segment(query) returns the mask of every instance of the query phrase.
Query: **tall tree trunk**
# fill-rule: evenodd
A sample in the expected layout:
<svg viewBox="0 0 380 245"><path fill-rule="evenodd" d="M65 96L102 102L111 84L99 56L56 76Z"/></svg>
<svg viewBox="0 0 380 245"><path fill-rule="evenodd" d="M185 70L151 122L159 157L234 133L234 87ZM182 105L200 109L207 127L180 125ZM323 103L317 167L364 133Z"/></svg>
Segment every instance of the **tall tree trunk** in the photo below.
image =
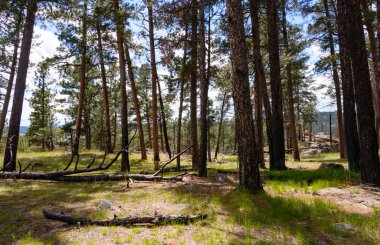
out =
<svg viewBox="0 0 380 245"><path fill-rule="evenodd" d="M370 49L372 58L372 64L373 66L375 79L371 81L373 100L374 107L375 113L376 128L378 136L378 142L380 139L380 73L375 72L378 69L379 65L376 40L374 27L372 21L368 18L364 18L364 23L367 29L368 37L370 45ZM362 2L363 10L368 13L370 12L367 1L363 0Z"/></svg>
<svg viewBox="0 0 380 245"><path fill-rule="evenodd" d="M203 177L207 177L207 147L208 121L207 117L208 105L208 83L206 73L206 52L205 33L204 4L204 0L199 0L199 17L200 21L199 34L199 57L200 83L200 98L201 102L200 115L200 139L199 172L199 176Z"/></svg>
<svg viewBox="0 0 380 245"><path fill-rule="evenodd" d="M106 129L105 150L106 153L111 153L113 152L113 148L111 142L112 141L111 136L111 129L110 116L109 101L107 85L106 73L104 61L104 55L103 50L102 37L100 27L100 20L98 16L96 23L97 38L98 44L98 49L100 62L101 74L102 85L103 93L103 100L105 123Z"/></svg>
<svg viewBox="0 0 380 245"><path fill-rule="evenodd" d="M335 87L335 91L337 106L337 114L338 128L339 146L340 158L343 159L345 154L344 145L343 120L342 110L341 93L341 89L338 72L337 58L336 56L333 35L333 31L331 22L331 18L329 10L329 6L327 0L323 0L326 18L326 23L330 53L330 59L332 67L334 85Z"/></svg>
<svg viewBox="0 0 380 245"><path fill-rule="evenodd" d="M24 24L19 62L16 81L11 115L9 125L8 135L4 157L4 171L16 171L16 161L20 126L23 103L26 84L26 80L29 63L29 59L32 41L35 18L37 10L37 0L30 0L28 4L27 10L27 14L26 19Z"/></svg>
<svg viewBox="0 0 380 245"><path fill-rule="evenodd" d="M272 100L272 126L273 148L273 152L271 156L270 170L282 170L286 169L285 160L284 128L283 121L283 100L281 84L280 69L279 47L278 20L278 12L277 1L273 0L267 0L268 43L269 54L270 72L270 77Z"/></svg>
<svg viewBox="0 0 380 245"><path fill-rule="evenodd" d="M121 117L122 139L122 150L128 146L128 108L127 104L126 83L126 70L124 48L123 46L124 42L124 35L123 31L124 31L123 21L120 16L119 1L117 0L113 0L114 14L116 29L117 43L119 64L120 80L120 88L121 110ZM122 152L121 170L122 172L126 171L130 172L129 156L128 152Z"/></svg>
<svg viewBox="0 0 380 245"><path fill-rule="evenodd" d="M192 25L191 32L191 49L190 54L191 58L190 63L190 122L191 142L192 146L193 144L192 151L192 168L198 168L199 154L198 140L197 123L197 55L198 57L197 50L197 25L198 21L197 20L198 16L197 12L198 8L198 0L192 0L192 12L191 21Z"/></svg>
<svg viewBox="0 0 380 245"><path fill-rule="evenodd" d="M164 144L163 128L162 125L162 117L161 112L158 116L158 124L160 125L158 125L160 133L159 138L161 142L160 143L161 147L161 151L163 152L165 151Z"/></svg>
<svg viewBox="0 0 380 245"><path fill-rule="evenodd" d="M255 139L255 134L252 108L251 103L248 72L247 53L247 48L245 38L243 19L243 12L240 0L227 0L227 16L229 37L231 54L232 74L232 88L235 112L235 126L236 138L238 142L239 174L240 185L251 192L255 192L261 190L262 186L260 178L259 167L257 164L257 153Z"/></svg>
<svg viewBox="0 0 380 245"><path fill-rule="evenodd" d="M11 98L11 94L13 86L14 78L15 78L17 62L20 39L21 26L23 21L23 14L21 10L20 11L16 24L15 35L16 35L14 40L13 49L12 61L10 69L10 73L8 82L6 92L4 99L3 106L1 113L0 122L0 140L1 140L3 133L4 128L8 110L9 104Z"/></svg>
<svg viewBox="0 0 380 245"><path fill-rule="evenodd" d="M187 58L187 47L188 43L187 38L188 40L188 24L186 24L185 30L184 47L181 71L180 84L180 93L179 110L178 114L177 133L177 153L181 152L181 143L182 131L181 133L182 125L182 115L183 111L184 91L185 93L184 88L187 72L186 66ZM180 156L178 156L176 162L177 160L177 171L180 171Z"/></svg>
<svg viewBox="0 0 380 245"><path fill-rule="evenodd" d="M150 118L149 114L150 116L150 111L148 103L146 105L146 114L147 122L148 138L149 142L149 146L151 149L153 145L152 142L151 126Z"/></svg>
<svg viewBox="0 0 380 245"><path fill-rule="evenodd" d="M135 112L139 139L141 154L141 159L145 160L146 159L147 159L145 143L143 129L142 121L139 102L137 94L138 94L135 82L135 79L131 60L129 50L128 43L125 43L126 62L128 67L128 72L131 84L131 88Z"/></svg>
<svg viewBox="0 0 380 245"><path fill-rule="evenodd" d="M221 108L220 114L220 118L218 126L218 132L216 146L215 152L214 159L217 159L217 155L219 151L220 142L222 130L222 128L224 117L224 113L226 100L227 96L227 92L224 92Z"/></svg>
<svg viewBox="0 0 380 245"><path fill-rule="evenodd" d="M153 132L153 140L154 162L154 166L155 170L157 170L159 166L160 157L159 157L158 134L158 121L157 119L158 115L157 108L157 74L155 54L154 32L153 19L152 0L148 0L147 3L148 12L149 18L149 36L150 48L150 52L152 79L152 110Z"/></svg>
<svg viewBox="0 0 380 245"><path fill-rule="evenodd" d="M165 148L169 156L170 159L172 155L171 152L169 141L167 130L167 125L166 120L164 103L163 102L161 90L160 83L159 79L157 79L158 90L159 94L160 112L161 112L162 126L163 133L165 144ZM162 138L162 135L161 136Z"/></svg>
<svg viewBox="0 0 380 245"><path fill-rule="evenodd" d="M380 185L380 168L378 152L378 143L376 134L374 112L372 97L371 85L369 71L368 60L363 27L362 14L360 10L360 0L346 0L346 15L344 15L348 24L348 30L350 53L353 71L355 97L356 103L359 133L360 151L361 179L363 183L368 183Z"/></svg>
<svg viewBox="0 0 380 245"><path fill-rule="evenodd" d="M288 99L289 127L289 134L291 142L293 149L293 155L294 161L300 161L300 157L298 145L295 117L294 101L293 92L294 88L293 84L292 69L292 60L290 60L286 67L287 84L286 89ZM285 51L288 57L291 57L291 53L289 48L288 33L287 29L286 6L286 0L282 0L282 31Z"/></svg>
<svg viewBox="0 0 380 245"><path fill-rule="evenodd" d="M256 141L258 153L258 165L263 168L265 167L264 154L263 149L264 145L263 140L263 115L262 117L263 109L263 86L266 86L265 76L264 71L261 54L260 41L260 32L259 25L260 27L259 18L259 8L260 0L249 0L250 7L252 30L253 53L254 59L255 83L254 82L255 102L255 119ZM270 144L270 152L273 150ZM271 135L268 139L272 140ZM267 107L265 108L270 110L270 104L268 109Z"/></svg>
<svg viewBox="0 0 380 245"><path fill-rule="evenodd" d="M348 40L347 31L347 23L344 17L344 4L345 6L344 0L337 0L337 9L338 13L337 17L338 25L339 49L341 68L342 83L343 97L344 121L346 149L348 158L349 168L352 171L360 171L360 167L359 163L360 157L360 147L359 142L356 116L355 101L355 97L354 93L352 73L351 62L349 54ZM323 123L322 125L322 132L323 130Z"/></svg>
<svg viewBox="0 0 380 245"><path fill-rule="evenodd" d="M81 51L81 55L80 78L80 86L78 106L77 111L75 131L75 138L73 144L72 151L72 155L78 155L79 151L80 137L81 133L82 121L84 104L85 92L86 80L86 76L87 42L87 0L84 0L83 12L82 23L82 30Z"/></svg>
<svg viewBox="0 0 380 245"><path fill-rule="evenodd" d="M113 144L112 148L115 149L116 145L117 137L117 108L116 110L117 106L117 102L115 98L114 105L114 111L115 109L114 114L114 129L113 133L114 135L113 140Z"/></svg>

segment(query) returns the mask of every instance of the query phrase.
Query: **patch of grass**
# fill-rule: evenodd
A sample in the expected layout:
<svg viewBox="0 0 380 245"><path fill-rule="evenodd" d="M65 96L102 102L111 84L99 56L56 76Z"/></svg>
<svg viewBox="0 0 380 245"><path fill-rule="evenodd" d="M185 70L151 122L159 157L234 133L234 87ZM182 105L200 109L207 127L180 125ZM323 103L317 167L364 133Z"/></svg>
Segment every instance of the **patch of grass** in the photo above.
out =
<svg viewBox="0 0 380 245"><path fill-rule="evenodd" d="M122 244L123 243L122 239L118 236L114 238L114 243L117 244Z"/></svg>
<svg viewBox="0 0 380 245"><path fill-rule="evenodd" d="M150 239L146 238L143 240L143 244L148 245L158 245L159 244L158 240L154 239Z"/></svg>
<svg viewBox="0 0 380 245"><path fill-rule="evenodd" d="M132 227L132 231L137 234L142 232L142 228L140 227Z"/></svg>
<svg viewBox="0 0 380 245"><path fill-rule="evenodd" d="M126 243L131 243L135 237L135 235L134 234L130 234L127 236L126 237L124 240Z"/></svg>

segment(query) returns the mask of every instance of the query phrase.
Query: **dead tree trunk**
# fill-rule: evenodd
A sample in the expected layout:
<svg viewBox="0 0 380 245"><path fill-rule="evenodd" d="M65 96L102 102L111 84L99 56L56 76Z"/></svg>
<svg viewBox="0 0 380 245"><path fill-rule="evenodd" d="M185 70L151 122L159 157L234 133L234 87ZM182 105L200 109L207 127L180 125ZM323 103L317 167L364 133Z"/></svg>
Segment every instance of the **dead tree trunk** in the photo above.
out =
<svg viewBox="0 0 380 245"><path fill-rule="evenodd" d="M109 226L128 226L146 224L156 225L179 224L188 224L193 222L197 220L202 220L207 218L207 214L189 215L174 215L164 216L156 214L152 216L147 215L141 216L129 216L125 218L119 218L115 216L112 220L91 220L93 219L75 217L67 215L60 213L53 213L42 210L43 214L46 219L48 219L63 222L72 225L86 225Z"/></svg>

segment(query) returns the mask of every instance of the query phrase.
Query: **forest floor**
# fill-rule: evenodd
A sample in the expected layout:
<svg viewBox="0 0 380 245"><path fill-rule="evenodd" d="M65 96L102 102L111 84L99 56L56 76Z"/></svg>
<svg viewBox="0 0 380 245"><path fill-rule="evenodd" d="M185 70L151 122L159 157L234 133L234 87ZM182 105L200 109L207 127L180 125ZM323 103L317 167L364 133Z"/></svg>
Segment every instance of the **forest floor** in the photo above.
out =
<svg viewBox="0 0 380 245"><path fill-rule="evenodd" d="M0 244L254 244L380 244L380 208L367 200L368 197L380 201L380 196L377 189L370 189L359 185L358 175L350 173L346 170L321 170L317 169L321 162L331 162L340 163L347 167L347 163L339 159L338 154L326 153L313 156L302 156L302 162L287 161L287 166L293 170L278 172L262 171L265 191L254 195L237 188L237 176L233 174L225 175L218 174L217 169L237 170L236 156L219 156L219 162L213 162L208 165L209 178L188 177L182 182L133 182L128 189L126 182L62 183L47 181L0 180ZM192 214L207 213L210 218L188 225L175 224L164 226L107 227L89 226L70 226L62 223L44 219L41 209L97 219L111 219L115 213L119 218L130 215L177 214ZM57 151L46 153L20 153L19 158L24 165L31 160L42 163L34 166L34 171L53 171L63 168L69 157L67 153ZM140 155L132 154L131 159L132 172L152 171L152 162L138 160ZM112 203L111 209L99 209L99 204L104 200ZM84 167L90 161L90 155L97 152L88 152L82 162ZM118 164L106 171L113 174L118 171ZM184 166L189 164L189 156L182 158Z"/></svg>

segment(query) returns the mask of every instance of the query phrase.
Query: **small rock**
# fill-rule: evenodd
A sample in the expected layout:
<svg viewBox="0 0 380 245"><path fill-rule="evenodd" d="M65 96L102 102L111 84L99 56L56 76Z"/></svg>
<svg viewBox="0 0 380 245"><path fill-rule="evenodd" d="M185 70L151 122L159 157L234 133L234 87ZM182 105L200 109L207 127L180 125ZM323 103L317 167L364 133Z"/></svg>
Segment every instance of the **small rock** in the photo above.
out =
<svg viewBox="0 0 380 245"><path fill-rule="evenodd" d="M110 201L106 200L101 200L101 201L98 206L98 209L113 209L113 205Z"/></svg>
<svg viewBox="0 0 380 245"><path fill-rule="evenodd" d="M224 174L218 174L215 176L215 180L218 182L225 182L227 180L227 176Z"/></svg>
<svg viewBox="0 0 380 245"><path fill-rule="evenodd" d="M342 164L334 163L321 163L321 166L320 164L319 169L344 169L344 166Z"/></svg>
<svg viewBox="0 0 380 245"><path fill-rule="evenodd" d="M335 226L336 229L342 231L347 231L352 230L353 227L351 227L353 226L347 223L336 223Z"/></svg>

